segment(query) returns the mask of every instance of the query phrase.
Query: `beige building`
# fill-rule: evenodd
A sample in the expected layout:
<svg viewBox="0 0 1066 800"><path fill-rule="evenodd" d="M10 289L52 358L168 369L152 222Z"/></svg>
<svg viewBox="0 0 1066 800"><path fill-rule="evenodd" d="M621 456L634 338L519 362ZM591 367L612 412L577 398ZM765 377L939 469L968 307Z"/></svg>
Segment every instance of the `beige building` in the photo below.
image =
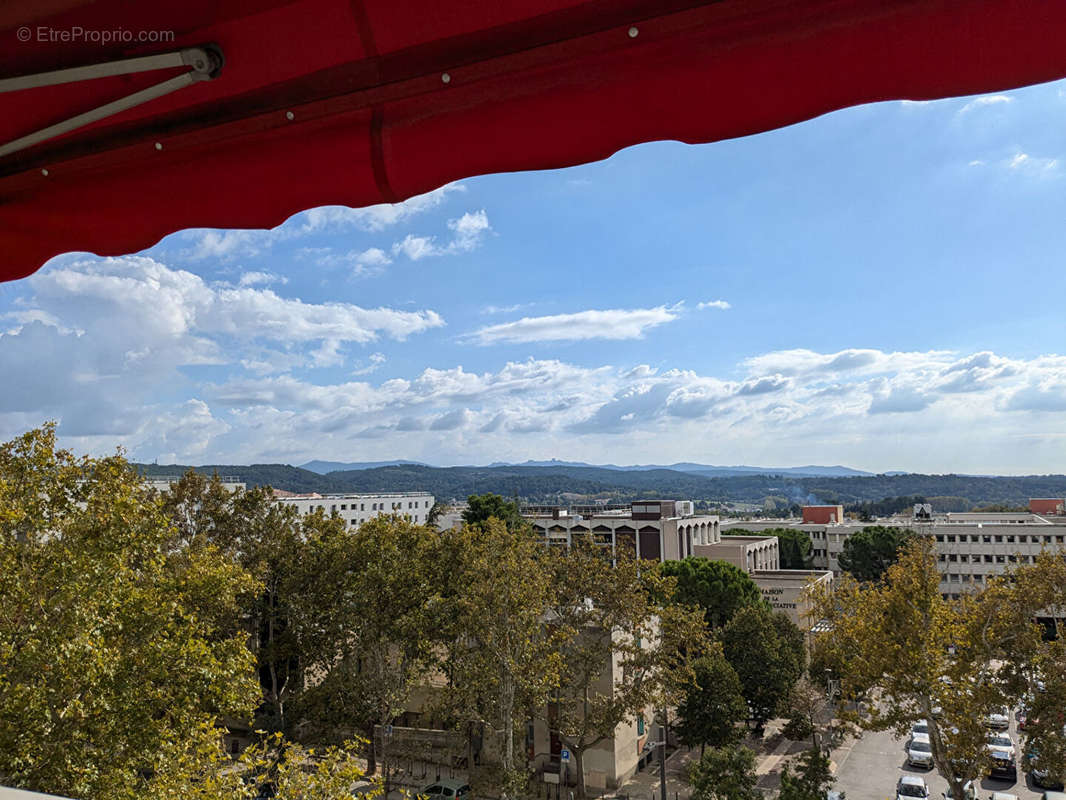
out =
<svg viewBox="0 0 1066 800"><path fill-rule="evenodd" d="M929 514L927 510L917 509L914 515L900 515L866 522L852 521L824 524L804 523L800 520L763 519L726 521L720 524L724 529L741 528L755 532L772 528L791 528L806 531L811 537L815 567L840 574L839 557L848 538L865 527L875 525L906 528L933 539L942 578L940 588L944 597L957 596L969 587L983 585L990 576L1002 574L1013 564L1032 563L1042 550L1066 551L1066 517L1059 515L1043 515L1025 511L1004 513L980 512Z"/></svg>
<svg viewBox="0 0 1066 800"><path fill-rule="evenodd" d="M804 593L809 585L818 584L828 587L832 581L832 573L826 570L776 570L754 571L751 576L765 599L774 611L782 611L802 630L809 630L813 623L809 615L810 607L804 600Z"/></svg>

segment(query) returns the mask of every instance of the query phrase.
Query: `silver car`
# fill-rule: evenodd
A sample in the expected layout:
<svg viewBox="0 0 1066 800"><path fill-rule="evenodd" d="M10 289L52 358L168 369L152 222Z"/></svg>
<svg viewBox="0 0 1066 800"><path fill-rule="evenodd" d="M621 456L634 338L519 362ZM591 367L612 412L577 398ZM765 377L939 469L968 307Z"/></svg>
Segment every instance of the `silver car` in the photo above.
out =
<svg viewBox="0 0 1066 800"><path fill-rule="evenodd" d="M912 766L927 768L932 768L934 764L931 749L931 744L927 734L915 733L908 744L907 749L907 763Z"/></svg>

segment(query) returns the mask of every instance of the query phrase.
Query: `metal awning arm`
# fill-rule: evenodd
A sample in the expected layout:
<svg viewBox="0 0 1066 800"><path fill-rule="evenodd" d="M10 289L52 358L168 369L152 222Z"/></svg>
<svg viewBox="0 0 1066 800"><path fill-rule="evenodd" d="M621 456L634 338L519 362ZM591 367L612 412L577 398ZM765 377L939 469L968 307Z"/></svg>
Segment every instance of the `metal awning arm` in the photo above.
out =
<svg viewBox="0 0 1066 800"><path fill-rule="evenodd" d="M4 79L0 79L0 93L37 88L108 77L185 66L190 67L189 71L48 127L11 141L0 146L0 157L10 154L73 131L105 118L166 95L200 81L213 79L222 67L222 53L216 46L205 46L154 55Z"/></svg>

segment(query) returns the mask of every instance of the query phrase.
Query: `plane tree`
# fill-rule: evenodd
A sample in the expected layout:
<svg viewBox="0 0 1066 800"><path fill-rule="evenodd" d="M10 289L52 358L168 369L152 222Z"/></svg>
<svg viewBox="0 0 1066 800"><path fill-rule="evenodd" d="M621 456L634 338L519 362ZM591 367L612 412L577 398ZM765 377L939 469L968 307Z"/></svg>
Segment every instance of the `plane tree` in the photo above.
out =
<svg viewBox="0 0 1066 800"><path fill-rule="evenodd" d="M995 710L1012 706L1029 688L1029 665L1047 651L1034 617L1049 599L1048 578L1062 568L1042 559L1040 568L1021 568L1010 578L995 578L956 599L944 599L931 541L917 538L906 543L897 562L888 567L880 584L861 584L846 575L831 588L813 586L808 590L815 617L825 621L829 630L816 638L817 658L832 665L840 684L841 716L867 730L893 730L898 736L906 735L917 720L927 720L934 764L939 774L948 782L951 798L964 800L964 785L983 776L990 765L984 721ZM870 700L852 708L847 705L869 692Z"/></svg>

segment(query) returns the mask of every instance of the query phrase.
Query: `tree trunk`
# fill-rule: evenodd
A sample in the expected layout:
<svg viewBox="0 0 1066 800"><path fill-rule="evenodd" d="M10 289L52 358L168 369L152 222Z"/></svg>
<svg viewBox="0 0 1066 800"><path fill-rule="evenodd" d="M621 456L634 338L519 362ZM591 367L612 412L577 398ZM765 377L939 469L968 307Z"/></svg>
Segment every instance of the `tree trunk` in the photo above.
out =
<svg viewBox="0 0 1066 800"><path fill-rule="evenodd" d="M508 672L503 676L500 689L500 700L504 738L503 767L509 785L514 773L514 702L515 690L513 676ZM509 800L509 789L503 793L504 800Z"/></svg>
<svg viewBox="0 0 1066 800"><path fill-rule="evenodd" d="M584 748L572 748L572 752L577 780L577 797L581 800L585 800L587 794L583 764Z"/></svg>
<svg viewBox="0 0 1066 800"><path fill-rule="evenodd" d="M367 755L367 776L375 775L377 768L376 749L376 745L374 737L374 730L375 726L372 721L365 730L368 742Z"/></svg>

